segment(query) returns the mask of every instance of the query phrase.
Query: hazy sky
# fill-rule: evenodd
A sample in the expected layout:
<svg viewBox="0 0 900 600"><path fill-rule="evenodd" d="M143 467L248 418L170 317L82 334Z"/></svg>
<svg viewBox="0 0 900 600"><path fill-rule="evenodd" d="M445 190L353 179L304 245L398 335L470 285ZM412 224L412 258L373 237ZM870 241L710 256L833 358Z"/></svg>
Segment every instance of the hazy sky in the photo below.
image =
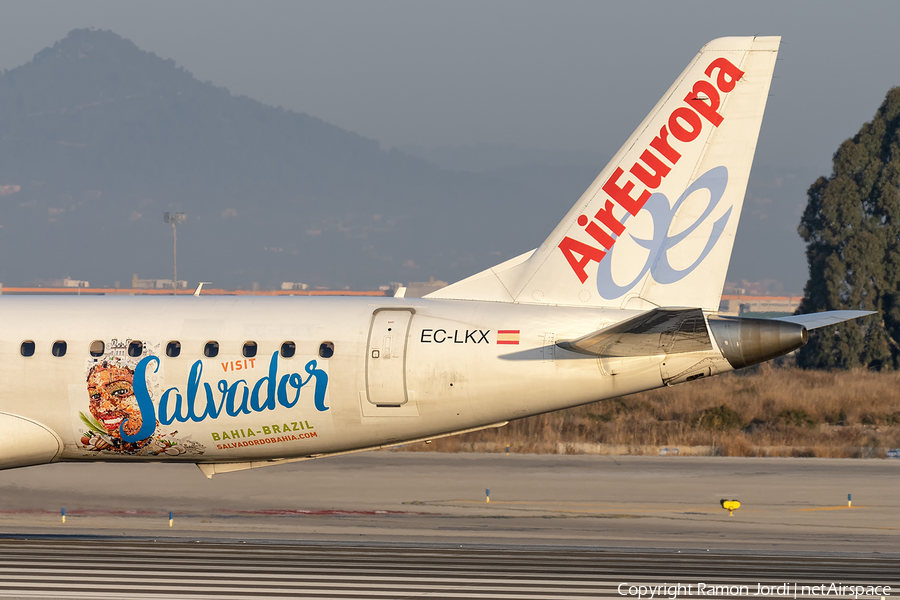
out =
<svg viewBox="0 0 900 600"><path fill-rule="evenodd" d="M783 40L755 160L759 191L781 185L781 172L760 167L788 168L793 184L776 195L778 207L765 197L747 204L729 275L733 280L777 278L788 292L798 293L807 276L803 244L796 232L807 188L817 174L829 175L834 150L871 118L891 86L900 84L899 1L682 1L678 2L390 1L377 2L257 0L149 0L0 0L0 69L18 67L77 27L107 28L161 57L172 59L200 79L263 102L312 115L353 132L378 140L384 146L456 147L483 144L502 146L500 160L549 155L572 164L605 164L705 42L727 35L781 35ZM469 151L449 153L467 163L490 164L499 154ZM576 197L560 199L560 217Z"/></svg>
<svg viewBox="0 0 900 600"><path fill-rule="evenodd" d="M5 1L0 2L0 69L18 66L74 28L93 26L109 29L164 58L172 58L199 78L267 103L308 113L391 146L411 144L433 146L487 143L581 152L607 157L620 145L703 43L718 36L755 34L784 36L757 156L757 164L813 167L826 172L835 147L872 116L889 87L900 82L896 26L900 19L900 3L823 1L565 2L479 1L431 2L166 1Z"/></svg>

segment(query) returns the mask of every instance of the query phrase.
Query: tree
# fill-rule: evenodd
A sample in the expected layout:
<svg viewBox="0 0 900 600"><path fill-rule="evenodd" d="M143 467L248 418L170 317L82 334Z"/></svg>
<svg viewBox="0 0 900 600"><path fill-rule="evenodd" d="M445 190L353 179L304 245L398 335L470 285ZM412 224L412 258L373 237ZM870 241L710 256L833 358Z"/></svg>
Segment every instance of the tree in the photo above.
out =
<svg viewBox="0 0 900 600"><path fill-rule="evenodd" d="M866 123L854 137L842 143L833 158L833 172L829 178L820 177L808 190L808 202L798 230L807 245L807 258L810 275L798 313L845 309L875 310L877 315L815 332L798 356L798 363L805 368L855 368L898 369L900 363L900 300L900 86L890 90L871 122Z"/></svg>

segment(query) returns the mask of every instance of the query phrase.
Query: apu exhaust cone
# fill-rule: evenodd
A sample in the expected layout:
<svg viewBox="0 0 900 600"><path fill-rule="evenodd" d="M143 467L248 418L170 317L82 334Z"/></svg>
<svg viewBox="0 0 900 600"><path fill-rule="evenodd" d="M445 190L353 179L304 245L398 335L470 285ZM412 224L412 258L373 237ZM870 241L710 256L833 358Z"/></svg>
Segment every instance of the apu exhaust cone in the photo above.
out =
<svg viewBox="0 0 900 600"><path fill-rule="evenodd" d="M722 353L733 368L738 369L756 364L788 353L805 345L809 339L807 329L802 325L784 321L751 318L710 316L708 321L710 329Z"/></svg>

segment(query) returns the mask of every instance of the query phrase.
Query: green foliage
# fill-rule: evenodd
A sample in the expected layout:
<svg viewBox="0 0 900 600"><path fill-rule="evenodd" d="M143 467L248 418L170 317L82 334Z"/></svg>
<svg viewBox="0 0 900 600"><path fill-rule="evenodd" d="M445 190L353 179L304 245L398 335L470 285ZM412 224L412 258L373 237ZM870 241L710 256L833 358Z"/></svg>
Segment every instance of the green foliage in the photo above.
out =
<svg viewBox="0 0 900 600"><path fill-rule="evenodd" d="M88 427L88 431L100 433L106 433L106 429L92 416L85 415L84 412L79 412L80 420Z"/></svg>
<svg viewBox="0 0 900 600"><path fill-rule="evenodd" d="M850 309L879 311L877 316L816 331L798 355L798 364L805 368L855 368L896 369L900 364L900 347L895 340L900 339L900 88L892 88L872 121L865 124L855 136L841 144L833 159L833 172L829 178L820 178L808 189L808 202L798 231L806 243L810 276L798 313L826 310Z"/></svg>
<svg viewBox="0 0 900 600"><path fill-rule="evenodd" d="M712 408L704 411L699 420L699 425L703 428L708 430L723 431L733 429L739 429L743 427L743 421L739 413L724 404L720 406Z"/></svg>

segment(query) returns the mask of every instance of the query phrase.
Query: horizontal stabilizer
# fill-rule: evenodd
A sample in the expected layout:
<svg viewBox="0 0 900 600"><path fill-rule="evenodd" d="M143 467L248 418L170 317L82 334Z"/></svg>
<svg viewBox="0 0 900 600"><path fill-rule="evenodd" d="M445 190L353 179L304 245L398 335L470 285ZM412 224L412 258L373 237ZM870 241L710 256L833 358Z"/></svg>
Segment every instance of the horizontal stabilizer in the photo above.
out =
<svg viewBox="0 0 900 600"><path fill-rule="evenodd" d="M622 357L647 356L676 353L711 350L712 346L702 311L696 308L680 308L674 309L660 308L643 313L614 325L573 340L557 342L557 346L569 351L593 356Z"/></svg>
<svg viewBox="0 0 900 600"><path fill-rule="evenodd" d="M809 330L832 325L849 320L873 314L876 312L871 311L837 310L798 315L794 315L783 317L779 317L773 320L784 321L803 325Z"/></svg>

